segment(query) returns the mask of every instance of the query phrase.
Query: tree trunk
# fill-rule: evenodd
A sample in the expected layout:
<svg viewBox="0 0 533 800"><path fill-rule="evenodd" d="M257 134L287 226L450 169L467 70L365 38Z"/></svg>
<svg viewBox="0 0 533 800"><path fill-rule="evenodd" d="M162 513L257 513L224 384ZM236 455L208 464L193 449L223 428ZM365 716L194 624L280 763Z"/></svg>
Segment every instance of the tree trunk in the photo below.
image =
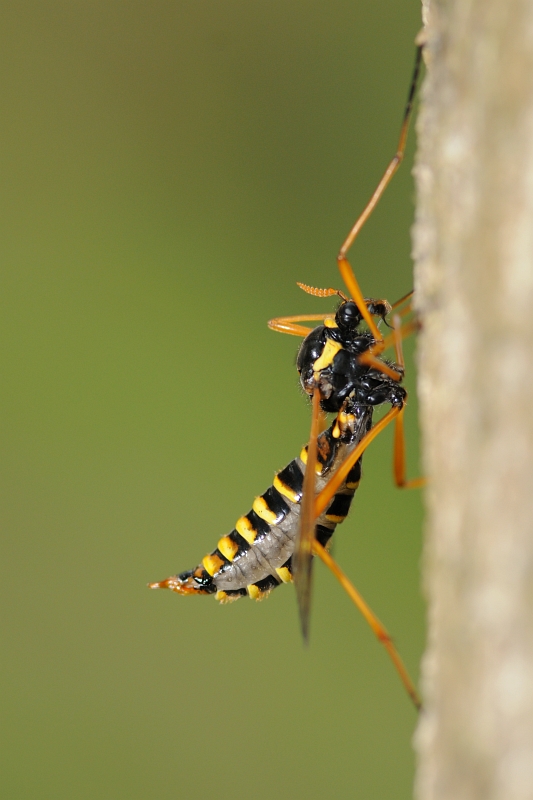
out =
<svg viewBox="0 0 533 800"><path fill-rule="evenodd" d="M425 0L427 76L423 88L418 130L420 149L416 169L419 205L414 232L417 302L423 326L420 342L420 390L428 507L427 542L425 550L425 588L429 602L429 642L423 665L424 709L416 738L419 761L417 792L418 800L522 800L533 797L533 38L533 2L529 0Z"/></svg>

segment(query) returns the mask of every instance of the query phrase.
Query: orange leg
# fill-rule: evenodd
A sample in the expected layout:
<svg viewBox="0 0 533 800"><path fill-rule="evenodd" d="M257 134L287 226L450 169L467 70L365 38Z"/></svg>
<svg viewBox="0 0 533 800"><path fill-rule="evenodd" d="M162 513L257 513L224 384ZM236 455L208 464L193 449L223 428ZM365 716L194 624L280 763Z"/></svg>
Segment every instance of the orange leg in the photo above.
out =
<svg viewBox="0 0 533 800"><path fill-rule="evenodd" d="M396 152L386 169L379 183L367 204L351 229L340 249L337 260L341 275L353 299L356 303L364 319L377 342L381 341L382 337L366 309L361 291L352 269L346 257L349 250L362 228L370 216L395 173L402 162L405 152L406 141L421 62L422 46L417 46L415 65Z"/></svg>
<svg viewBox="0 0 533 800"><path fill-rule="evenodd" d="M384 645L406 690L417 709L421 709L421 703L413 683L387 631L380 621L328 552L314 539L313 544L313 551L332 572L343 587L371 627L379 641ZM334 474L328 483L316 498L314 511L315 519L325 511L333 497L346 478L353 466L376 436L393 420L402 419L403 408L393 407L363 438L360 443Z"/></svg>
<svg viewBox="0 0 533 800"><path fill-rule="evenodd" d="M352 468L356 462L376 436L394 419L400 414L401 410L399 407L393 407L389 411L382 419L378 421L362 439L354 450L342 463L322 490L316 497L314 510L315 514L314 519L318 518L326 509L339 488L343 484Z"/></svg>
<svg viewBox="0 0 533 800"><path fill-rule="evenodd" d="M327 319L334 320L334 314L329 313L327 314L308 314L284 316L272 319L267 322L269 328L278 332L305 337L311 332L312 328L295 323L307 321L316 321L323 322ZM309 292L318 296L323 296L318 292L324 292L324 296L329 296L333 294L344 296L336 290L328 289L326 290L316 290ZM388 336L387 340L382 338L379 344L379 352L381 352L392 343L392 338ZM391 308L395 308L407 298L411 296L412 292L397 303ZM401 317L409 313L410 309L409 307L400 312ZM386 300L380 300L372 299L373 304L378 302L385 304ZM312 287L306 287L302 284L297 284L306 291ZM408 330L405 334L406 337L415 327ZM372 354L374 354L374 348L372 348ZM376 346L376 352L378 352L377 345ZM385 371L389 374L387 370L383 369Z"/></svg>
<svg viewBox="0 0 533 800"><path fill-rule="evenodd" d="M425 478L418 478L410 480L406 479L406 466L404 422L405 405L398 412L395 419L393 460L393 473L396 486L404 489L417 488L425 485ZM394 374L403 377L404 362L402 340L414 330L416 330L416 322L412 322L402 329L400 315L394 315L394 333L384 341L383 348L394 343L396 354L396 362L402 371ZM375 351L373 347L369 354L364 354L359 360L382 371L383 363L373 355Z"/></svg>
<svg viewBox="0 0 533 800"><path fill-rule="evenodd" d="M406 480L406 466L404 422L405 405L398 412L395 419L393 463L393 471L395 483L398 488L418 488L425 485L425 478L418 478L410 480ZM402 372L396 373L399 377L403 376L404 364L402 341L405 337L415 330L417 326L415 321L402 328L400 315L396 314L394 318L394 330L392 335L383 341L382 349L393 344L396 352L396 362ZM372 348L369 354L365 354L359 359L363 362L383 371L383 364L374 355L376 349Z"/></svg>
<svg viewBox="0 0 533 800"><path fill-rule="evenodd" d="M398 300L391 306L391 310L395 310L405 302L411 299L414 293L414 290L411 291ZM411 303L409 303L405 310L401 311L399 315L403 316L408 313L411 309Z"/></svg>
<svg viewBox="0 0 533 800"><path fill-rule="evenodd" d="M403 159L409 125L421 62L422 46L417 46L415 65L396 152L365 208L354 224L340 249L337 260L341 275L352 298L357 305L376 342L376 348L372 355L377 355L384 350L383 337L369 311L354 273L346 257L349 250L363 226L371 214ZM305 337L310 329L295 323L308 320L323 320L329 315L292 316L275 318L268 323L270 328L279 332ZM299 284L306 291L319 296L328 296L332 294L342 294L333 289L319 290ZM386 366L379 367L391 377L395 377ZM395 308L410 297L411 293L396 303Z"/></svg>
<svg viewBox="0 0 533 800"><path fill-rule="evenodd" d="M316 539L313 543L313 551L331 571L357 607L371 628L379 642L383 644L408 694L417 710L421 710L421 702L413 683L397 650L394 645L390 636L386 629L355 587L347 577L329 553Z"/></svg>
<svg viewBox="0 0 533 800"><path fill-rule="evenodd" d="M404 421L404 406L398 415L395 420L393 462L393 469L394 479L397 487L406 489L415 488L419 488L425 484L425 478L420 478L409 480L406 479L406 469ZM394 325L394 330L393 335L396 353L396 361L403 371L404 365L404 360L402 344L402 340L404 336L402 329L400 316L396 314L393 319Z"/></svg>
<svg viewBox="0 0 533 800"><path fill-rule="evenodd" d="M283 333L305 337L310 333L312 329L306 326L295 324L304 321L319 321L323 322L326 318L334 319L334 315L330 314L304 314L302 315L294 315L275 318L268 321L268 327L273 330Z"/></svg>
<svg viewBox="0 0 533 800"><path fill-rule="evenodd" d="M406 458L405 454L406 448L405 444L404 423L403 417L404 411L403 407L395 420L393 461L393 471L395 483L398 488L406 489L419 488L425 485L426 479L422 477L409 480L406 479Z"/></svg>

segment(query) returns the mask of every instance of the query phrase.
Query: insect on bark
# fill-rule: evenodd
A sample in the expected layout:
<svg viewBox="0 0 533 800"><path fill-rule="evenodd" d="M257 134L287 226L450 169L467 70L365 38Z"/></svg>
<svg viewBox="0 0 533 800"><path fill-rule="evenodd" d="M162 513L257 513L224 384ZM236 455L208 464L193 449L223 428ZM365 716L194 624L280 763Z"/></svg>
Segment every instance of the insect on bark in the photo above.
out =
<svg viewBox="0 0 533 800"><path fill-rule="evenodd" d="M272 486L254 500L251 511L238 519L233 530L219 540L216 548L193 569L148 585L152 588L167 588L181 595L213 594L219 602L229 602L244 596L259 600L280 584L295 581L303 638L308 639L313 554L319 557L340 582L385 647L415 707L421 707L417 692L387 631L326 549L337 524L345 520L361 475L362 455L373 439L394 419L394 477L398 487L409 488L420 485L422 480L407 481L406 476L403 417L407 393L401 385L404 374L402 340L417 327L413 321L404 326L401 319L409 313L411 292L392 306L385 299L365 299L346 255L403 159L423 50L418 47L397 149L367 205L354 224L339 251L336 262L349 295L334 289L317 289L299 283L305 292L321 297L337 296L341 300L335 314L283 316L269 321L270 329L304 338L296 360L302 387L312 401L311 427L308 445L275 477ZM393 333L385 339L378 325L392 315ZM373 425L373 410L386 402L391 409ZM334 413L332 424L320 434L321 414ZM385 349L395 347L395 361L382 357ZM321 321L314 330L300 323L306 321Z"/></svg>

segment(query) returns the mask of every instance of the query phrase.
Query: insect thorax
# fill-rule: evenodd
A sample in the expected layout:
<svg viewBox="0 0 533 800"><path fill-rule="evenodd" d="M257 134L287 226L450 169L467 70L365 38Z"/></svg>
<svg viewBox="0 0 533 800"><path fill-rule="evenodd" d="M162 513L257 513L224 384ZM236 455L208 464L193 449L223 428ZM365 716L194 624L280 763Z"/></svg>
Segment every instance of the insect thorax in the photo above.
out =
<svg viewBox="0 0 533 800"><path fill-rule="evenodd" d="M355 406L374 406L386 402L399 406L406 395L398 380L391 379L381 371L361 362L361 356L370 350L377 343L369 331L360 331L361 315L353 312L354 301L348 301L340 305L335 318L316 328L305 338L298 353L297 363L302 389L311 396L315 388L319 390L322 410L329 412L337 412L348 405Z"/></svg>

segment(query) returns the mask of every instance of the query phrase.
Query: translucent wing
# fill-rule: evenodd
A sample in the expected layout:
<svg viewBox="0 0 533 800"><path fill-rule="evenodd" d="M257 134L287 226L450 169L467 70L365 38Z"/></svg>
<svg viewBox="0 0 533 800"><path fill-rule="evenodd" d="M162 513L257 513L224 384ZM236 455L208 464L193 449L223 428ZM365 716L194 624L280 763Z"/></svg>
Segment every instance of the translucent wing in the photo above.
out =
<svg viewBox="0 0 533 800"><path fill-rule="evenodd" d="M311 591L313 540L315 536L315 491L317 456L317 441L321 416L319 391L315 389L313 393L310 437L307 452L307 461L303 484L302 498L300 518L300 526L292 561L293 572L303 638L307 643L309 635L309 622Z"/></svg>

